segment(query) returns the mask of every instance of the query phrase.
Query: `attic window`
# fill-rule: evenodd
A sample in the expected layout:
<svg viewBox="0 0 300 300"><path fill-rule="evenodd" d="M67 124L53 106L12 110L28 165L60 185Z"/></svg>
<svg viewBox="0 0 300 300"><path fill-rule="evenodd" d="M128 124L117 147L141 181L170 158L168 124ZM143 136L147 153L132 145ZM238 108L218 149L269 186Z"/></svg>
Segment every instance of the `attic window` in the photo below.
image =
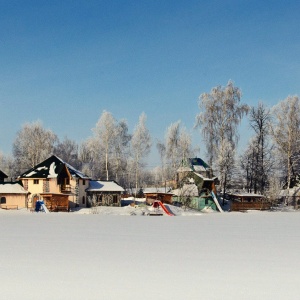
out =
<svg viewBox="0 0 300 300"><path fill-rule="evenodd" d="M34 179L33 184L39 184L39 179Z"/></svg>

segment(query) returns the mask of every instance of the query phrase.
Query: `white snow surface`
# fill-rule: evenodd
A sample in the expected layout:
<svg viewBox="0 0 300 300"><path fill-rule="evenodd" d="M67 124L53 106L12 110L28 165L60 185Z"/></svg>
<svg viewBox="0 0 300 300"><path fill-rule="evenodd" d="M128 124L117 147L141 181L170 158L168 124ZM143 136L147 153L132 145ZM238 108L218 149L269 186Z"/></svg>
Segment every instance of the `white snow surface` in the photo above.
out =
<svg viewBox="0 0 300 300"><path fill-rule="evenodd" d="M299 299L300 291L299 279L300 271L300 212L260 212L250 211L246 213L231 212L222 214L218 213L202 214L169 206L177 216L142 216L143 208L126 207L118 208L101 207L97 214L91 214L91 210L85 209L72 213L31 213L26 210L12 211L0 210L1 240L0 272L1 286L1 299L151 299L226 299Z"/></svg>

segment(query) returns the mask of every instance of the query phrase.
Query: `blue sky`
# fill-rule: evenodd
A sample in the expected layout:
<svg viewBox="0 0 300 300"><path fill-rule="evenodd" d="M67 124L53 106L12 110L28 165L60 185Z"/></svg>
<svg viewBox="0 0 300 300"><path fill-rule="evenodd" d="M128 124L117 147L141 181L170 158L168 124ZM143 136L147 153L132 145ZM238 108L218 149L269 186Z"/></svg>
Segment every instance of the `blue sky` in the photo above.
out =
<svg viewBox="0 0 300 300"><path fill-rule="evenodd" d="M25 122L41 120L45 128L52 129L61 139L65 136L81 142L92 134L91 130L95 125L102 111L110 111L117 119L126 118L132 131L141 113L145 112L148 118L148 127L154 140L163 138L166 127L180 119L188 129L192 131L196 114L200 111L197 104L199 95L218 85L225 86L230 79L243 91L242 102L255 106L260 100L270 107L290 95L299 94L300 70L300 21L299 17L300 5L299 1L245 1L241 0L179 1L160 0L76 1L42 1L4 1L0 1L0 152L9 153L17 132ZM193 132L194 145L200 145L200 155L204 155L205 149L200 135ZM240 132L243 144L250 133L244 121ZM152 155L150 165L158 164L158 160Z"/></svg>

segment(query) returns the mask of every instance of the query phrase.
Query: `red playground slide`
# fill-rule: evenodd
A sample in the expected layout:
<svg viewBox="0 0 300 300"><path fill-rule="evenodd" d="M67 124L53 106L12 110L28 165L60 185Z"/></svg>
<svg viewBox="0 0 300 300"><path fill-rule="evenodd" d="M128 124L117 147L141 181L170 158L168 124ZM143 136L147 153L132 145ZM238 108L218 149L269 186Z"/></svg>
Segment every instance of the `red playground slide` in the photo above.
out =
<svg viewBox="0 0 300 300"><path fill-rule="evenodd" d="M166 214L170 216L174 216L174 214L165 207L165 206L161 201L155 200L153 203L153 207L155 208L159 208L159 206L161 207Z"/></svg>

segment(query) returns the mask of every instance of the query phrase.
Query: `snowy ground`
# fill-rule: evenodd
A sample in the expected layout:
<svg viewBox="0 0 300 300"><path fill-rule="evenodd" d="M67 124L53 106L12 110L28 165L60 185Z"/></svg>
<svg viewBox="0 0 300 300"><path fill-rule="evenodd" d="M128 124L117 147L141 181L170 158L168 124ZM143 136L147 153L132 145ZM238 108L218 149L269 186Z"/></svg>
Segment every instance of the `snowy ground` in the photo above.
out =
<svg viewBox="0 0 300 300"><path fill-rule="evenodd" d="M1 238L0 276L1 284L1 299L156 299L232 299L300 299L300 286L299 282L300 270L300 212L264 212L195 214L191 211L183 211L177 208L177 217L164 216L160 217L142 216L140 209L128 208L101 208L98 214L90 214L90 210L84 210L74 213L30 213L25 210L17 211L0 211ZM131 216L134 210L136 215Z"/></svg>

